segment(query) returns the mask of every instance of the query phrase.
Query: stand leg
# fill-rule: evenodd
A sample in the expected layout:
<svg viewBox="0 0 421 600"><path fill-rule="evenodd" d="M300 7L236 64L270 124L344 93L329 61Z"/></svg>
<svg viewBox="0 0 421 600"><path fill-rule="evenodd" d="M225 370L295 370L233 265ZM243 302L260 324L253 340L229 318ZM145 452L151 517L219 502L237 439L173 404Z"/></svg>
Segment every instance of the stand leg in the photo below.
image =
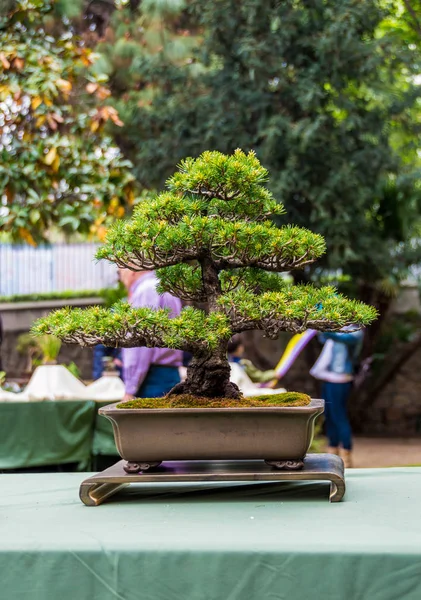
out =
<svg viewBox="0 0 421 600"><path fill-rule="evenodd" d="M129 474L135 474L141 471L147 471L154 468L158 467L162 461L154 462L135 462L127 461L123 467L125 472Z"/></svg>
<svg viewBox="0 0 421 600"><path fill-rule="evenodd" d="M301 470L304 465L304 460L293 460L275 461L265 460L265 463L270 466L274 467L279 470L283 470L292 471Z"/></svg>
<svg viewBox="0 0 421 600"><path fill-rule="evenodd" d="M128 483L82 483L80 487L79 495L82 502L88 506L97 506L103 503L108 498L129 485Z"/></svg>
<svg viewBox="0 0 421 600"><path fill-rule="evenodd" d="M329 501L333 503L334 502L339 502L343 499L345 492L345 481L338 478L334 480L336 481L331 480L330 487Z"/></svg>

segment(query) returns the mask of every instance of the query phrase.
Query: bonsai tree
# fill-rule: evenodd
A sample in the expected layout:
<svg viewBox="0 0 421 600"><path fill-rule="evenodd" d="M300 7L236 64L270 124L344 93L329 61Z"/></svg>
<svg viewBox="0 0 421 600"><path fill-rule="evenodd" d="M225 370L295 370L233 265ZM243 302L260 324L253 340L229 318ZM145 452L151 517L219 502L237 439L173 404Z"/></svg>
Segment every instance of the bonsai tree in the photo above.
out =
<svg viewBox="0 0 421 600"><path fill-rule="evenodd" d="M157 270L161 293L169 292L184 300L207 304L206 311L186 306L178 317L170 318L168 311L145 308L132 308L126 303L115 304L112 311L97 306L84 310L67 308L55 312L38 322L34 329L38 334L53 333L65 342L91 346L101 343L107 346L126 347L140 346L176 348L190 352L193 356L185 381L174 387L170 394L185 394L210 398L241 398L241 392L230 380L230 369L227 357L227 346L232 334L254 329L262 330L269 338L276 338L281 331L301 332L307 329L338 331L349 324L357 328L370 323L377 315L373 308L342 296L332 287L315 288L309 285L289 285L279 273L301 268L319 258L325 251L324 238L305 229L288 225L278 229L271 220L271 216L284 214L284 210L264 185L269 175L252 152L246 154L238 150L229 156L216 152L204 152L198 159L188 158L181 162L176 173L167 182L168 190L137 206L129 221L117 221L108 233L105 245L97 252L97 258L110 260L120 267L136 270Z"/></svg>

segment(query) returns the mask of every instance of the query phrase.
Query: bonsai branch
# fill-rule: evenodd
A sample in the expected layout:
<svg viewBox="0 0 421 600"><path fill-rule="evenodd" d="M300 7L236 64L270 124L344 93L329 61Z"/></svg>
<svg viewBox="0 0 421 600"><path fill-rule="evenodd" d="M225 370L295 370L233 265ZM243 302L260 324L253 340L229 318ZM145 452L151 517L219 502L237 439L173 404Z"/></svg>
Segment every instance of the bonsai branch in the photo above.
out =
<svg viewBox="0 0 421 600"><path fill-rule="evenodd" d="M153 270L176 265L182 262L186 262L198 259L199 252L195 250L188 251L181 249L175 250L170 253L161 251L155 249L148 254L137 251L129 251L123 256L111 255L106 258L121 268L126 268L134 271L141 270Z"/></svg>
<svg viewBox="0 0 421 600"><path fill-rule="evenodd" d="M154 334L151 330L143 333L135 330L125 332L100 334L92 334L81 331L65 335L60 338L64 343L71 344L78 344L84 347L92 347L101 344L108 347L123 348L128 348L141 346L152 347L165 348L167 345L161 336Z"/></svg>
<svg viewBox="0 0 421 600"><path fill-rule="evenodd" d="M281 256L276 256L258 257L254 258L247 256L245 251L241 256L237 253L226 257L222 253L214 254L214 264L219 270L237 268L248 267L261 268L267 271L276 272L288 271L303 267L315 261L309 257L307 252L299 258L285 258Z"/></svg>
<svg viewBox="0 0 421 600"><path fill-rule="evenodd" d="M325 331L340 331L344 326L353 324L351 322L338 324L337 322L320 319L286 319L282 319L276 316L267 316L253 319L234 313L234 308L229 315L232 329L234 333L240 333L244 331L257 330L263 331L270 339L277 339L280 333L284 331L294 333L301 333L309 329L313 329Z"/></svg>
<svg viewBox="0 0 421 600"><path fill-rule="evenodd" d="M240 191L232 192L231 194L227 194L221 186L216 189L208 189L204 187L200 187L197 189L189 190L189 193L196 195L199 195L207 197L211 199L219 199L227 202L232 200L236 198L240 195Z"/></svg>

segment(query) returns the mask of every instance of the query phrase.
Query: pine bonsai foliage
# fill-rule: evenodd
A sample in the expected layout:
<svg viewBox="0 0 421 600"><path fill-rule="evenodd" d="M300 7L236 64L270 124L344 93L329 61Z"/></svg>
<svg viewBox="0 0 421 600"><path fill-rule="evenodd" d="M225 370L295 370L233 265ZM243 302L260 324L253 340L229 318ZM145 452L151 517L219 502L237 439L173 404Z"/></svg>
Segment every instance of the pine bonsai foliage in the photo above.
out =
<svg viewBox="0 0 421 600"><path fill-rule="evenodd" d="M176 386L170 394L187 394L211 398L226 397L237 398L241 395L237 387L229 381L230 369L227 359L227 344L232 334L258 328L271 338L276 338L281 331L301 332L309 328L336 331L348 325L364 326L377 317L373 308L341 296L332 287L291 286L278 273L303 267L319 258L325 251L324 238L305 229L289 226L278 229L269 218L284 212L283 206L275 201L265 185L269 174L251 151L248 155L239 150L229 156L216 152L205 152L197 159L189 158L181 162L175 175L166 182L168 190L156 196L153 200L139 204L130 220L115 222L97 256L133 270L157 269L161 292L167 291L185 300L207 303L208 311L185 307L179 317L170 318L167 311L130 307L126 302L115 305L112 311L98 307L85 310L62 309L39 321L35 327L36 334L53 333L65 342L91 346L102 343L108 346L131 347L135 346L168 347L190 351L193 355L186 381Z"/></svg>

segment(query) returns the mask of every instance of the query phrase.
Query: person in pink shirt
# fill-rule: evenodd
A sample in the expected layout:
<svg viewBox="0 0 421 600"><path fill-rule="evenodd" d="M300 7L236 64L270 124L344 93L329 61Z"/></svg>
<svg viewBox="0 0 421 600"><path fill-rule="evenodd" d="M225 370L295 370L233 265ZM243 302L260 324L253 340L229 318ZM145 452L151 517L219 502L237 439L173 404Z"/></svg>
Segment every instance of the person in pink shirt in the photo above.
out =
<svg viewBox="0 0 421 600"><path fill-rule="evenodd" d="M138 397L152 398L161 397L167 393L180 381L179 368L182 364L183 355L181 350L141 347L124 348L122 352L123 372L123 378L126 390L124 400L129 400ZM181 301L177 298L168 293L158 294L157 289L158 280L154 271L132 271L128 269L119 269L120 279L129 292L129 302L134 307L169 308L171 317L179 315L181 310Z"/></svg>

